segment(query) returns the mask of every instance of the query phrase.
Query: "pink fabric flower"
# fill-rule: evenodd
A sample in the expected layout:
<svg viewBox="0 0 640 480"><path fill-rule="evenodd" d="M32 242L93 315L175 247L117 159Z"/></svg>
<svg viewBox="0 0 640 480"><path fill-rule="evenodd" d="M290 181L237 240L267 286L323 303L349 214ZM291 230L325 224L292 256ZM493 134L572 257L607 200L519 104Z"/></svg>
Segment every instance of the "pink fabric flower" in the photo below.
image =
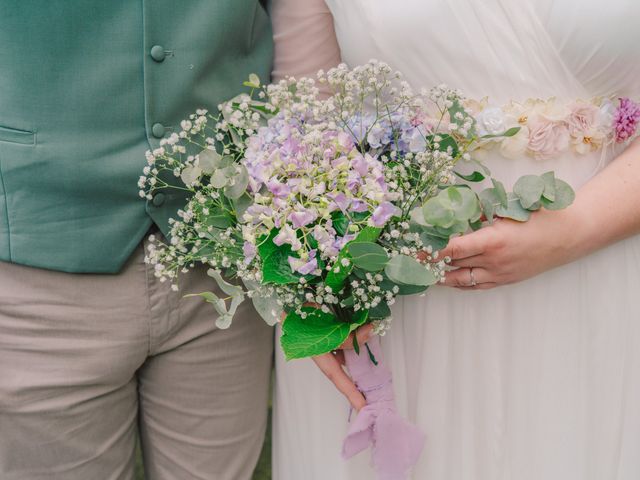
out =
<svg viewBox="0 0 640 480"><path fill-rule="evenodd" d="M635 135L640 118L640 105L627 98L620 98L620 106L616 111L614 117L615 140L618 142L623 142Z"/></svg>
<svg viewBox="0 0 640 480"><path fill-rule="evenodd" d="M599 109L591 103L577 102L570 106L570 113L567 119L567 125L569 132L572 137L582 137L589 134L596 125Z"/></svg>
<svg viewBox="0 0 640 480"><path fill-rule="evenodd" d="M559 121L552 121L543 116L539 116L529 122L529 136L528 151L538 160L546 160L554 157L568 148L569 144L569 130L565 122Z"/></svg>

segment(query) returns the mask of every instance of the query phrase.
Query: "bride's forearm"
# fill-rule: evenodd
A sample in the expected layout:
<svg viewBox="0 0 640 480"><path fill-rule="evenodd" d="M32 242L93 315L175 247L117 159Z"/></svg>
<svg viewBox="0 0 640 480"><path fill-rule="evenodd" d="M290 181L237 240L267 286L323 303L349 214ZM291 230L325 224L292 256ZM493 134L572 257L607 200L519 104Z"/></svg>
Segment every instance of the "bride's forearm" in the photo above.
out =
<svg viewBox="0 0 640 480"><path fill-rule="evenodd" d="M580 257L630 236L640 233L640 139L638 139L600 173L594 177L577 192L575 203L566 212L568 225L572 232L571 247L575 256Z"/></svg>

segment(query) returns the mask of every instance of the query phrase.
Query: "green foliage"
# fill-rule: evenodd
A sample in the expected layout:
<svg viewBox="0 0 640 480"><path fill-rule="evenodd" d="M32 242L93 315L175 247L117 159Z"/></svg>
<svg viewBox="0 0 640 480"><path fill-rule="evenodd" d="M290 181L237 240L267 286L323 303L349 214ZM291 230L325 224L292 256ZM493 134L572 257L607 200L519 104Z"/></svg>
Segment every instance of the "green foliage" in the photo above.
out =
<svg viewBox="0 0 640 480"><path fill-rule="evenodd" d="M306 314L305 318L292 311L287 316L282 326L282 334L280 341L287 360L320 355L336 349L346 341L349 334L361 325L365 323L368 317L368 312L356 312L351 322L341 322L332 313L325 313L314 307L303 307L301 311Z"/></svg>
<svg viewBox="0 0 640 480"><path fill-rule="evenodd" d="M484 174L478 171L474 171L470 174L465 175L458 172L454 172L457 176L469 182L480 182L484 180L486 178Z"/></svg>
<svg viewBox="0 0 640 480"><path fill-rule="evenodd" d="M346 280L353 269L354 264L349 251L349 245L354 242L375 242L381 233L381 228L369 227L364 227L359 233L354 240L346 245L338 255L338 257L332 268L327 274L325 280L325 284L331 288L335 294L342 289Z"/></svg>
<svg viewBox="0 0 640 480"><path fill-rule="evenodd" d="M259 242L258 247L258 252L262 261L262 267L263 283L268 284L284 284L297 283L300 277L292 272L287 258L293 254L290 244L284 244L280 246L276 245L273 240L280 230L272 229L268 237L262 237Z"/></svg>
<svg viewBox="0 0 640 480"><path fill-rule="evenodd" d="M349 219L340 211L336 211L331 213L332 225L333 227L339 236L344 236L347 232L349 224Z"/></svg>
<svg viewBox="0 0 640 480"><path fill-rule="evenodd" d="M212 292L204 292L197 294L184 295L187 297L199 296L205 299L209 303L213 305L219 316L216 320L216 326L221 329L229 328L232 322L233 317L239 305L244 301L245 295L244 290L239 286L231 284L225 281L218 270L209 269L207 274L215 280L219 287L231 300L230 306L227 308L225 299L219 297Z"/></svg>
<svg viewBox="0 0 640 480"><path fill-rule="evenodd" d="M530 218L531 212L522 206L521 202L515 194L509 194L507 208L503 207L502 205L498 205L496 209L496 215L503 218L508 218L516 221L525 222Z"/></svg>
<svg viewBox="0 0 640 480"><path fill-rule="evenodd" d="M545 190L545 182L541 177L533 175L526 175L519 178L514 186L513 193L519 198L522 208L529 209L539 201Z"/></svg>
<svg viewBox="0 0 640 480"><path fill-rule="evenodd" d="M215 228L224 230L234 225L234 221L230 213L220 208L215 207L210 209L210 214L206 217L204 222L207 226L211 226Z"/></svg>
<svg viewBox="0 0 640 480"><path fill-rule="evenodd" d="M369 310L369 319L374 320L379 320L387 318L391 316L391 311L389 305L385 301L381 301L379 304Z"/></svg>
<svg viewBox="0 0 640 480"><path fill-rule="evenodd" d="M367 271L374 272L382 270L388 262L388 256L384 248L374 242L355 241L348 244L347 249L355 266Z"/></svg>
<svg viewBox="0 0 640 480"><path fill-rule="evenodd" d="M434 274L422 264L412 257L400 254L390 259L385 269L385 273L390 280L398 284L421 286L429 286L435 284L437 280Z"/></svg>
<svg viewBox="0 0 640 480"><path fill-rule="evenodd" d="M499 134L488 134L481 137L482 139L501 138L508 137L512 137L518 133L521 129L521 127L512 127L503 133Z"/></svg>
<svg viewBox="0 0 640 480"><path fill-rule="evenodd" d="M575 193L569 184L559 179L555 179L555 185L554 200L552 201L548 199L545 188L545 194L541 199L542 206L549 210L560 210L565 208L572 204L575 199Z"/></svg>

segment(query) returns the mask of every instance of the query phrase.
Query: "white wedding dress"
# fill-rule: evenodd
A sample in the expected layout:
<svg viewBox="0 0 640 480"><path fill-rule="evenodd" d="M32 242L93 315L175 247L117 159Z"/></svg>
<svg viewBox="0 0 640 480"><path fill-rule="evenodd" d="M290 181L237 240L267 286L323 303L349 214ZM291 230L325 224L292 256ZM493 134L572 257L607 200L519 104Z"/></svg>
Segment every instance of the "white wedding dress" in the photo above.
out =
<svg viewBox="0 0 640 480"><path fill-rule="evenodd" d="M573 263L512 286L473 292L436 287L425 297L402 298L393 308L393 330L382 340L387 362L392 368L400 411L426 432L427 444L412 479L424 480L640 480L640 236L635 236ZM614 95L640 97L640 0L328 0L343 60L351 66L376 58L401 71L415 88L443 83L462 89L467 96L479 99L486 96L497 104L534 97L572 99ZM340 458L341 443L347 427L348 404L310 361L286 362L278 352L274 426L274 480L360 480L375 478L366 452L347 463ZM539 161L526 156L511 161L494 154L487 163L496 177L509 184L522 174L553 170L577 189L620 152L610 148L604 152Z"/></svg>

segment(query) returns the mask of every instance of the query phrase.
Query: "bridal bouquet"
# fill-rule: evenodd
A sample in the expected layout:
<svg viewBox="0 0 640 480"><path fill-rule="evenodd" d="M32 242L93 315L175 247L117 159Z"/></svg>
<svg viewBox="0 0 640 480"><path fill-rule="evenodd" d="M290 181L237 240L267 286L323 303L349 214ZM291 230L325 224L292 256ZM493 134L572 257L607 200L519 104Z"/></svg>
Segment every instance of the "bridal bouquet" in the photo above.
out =
<svg viewBox="0 0 640 480"><path fill-rule="evenodd" d="M150 199L159 190L179 189L188 191L188 203L171 222L171 243L156 242L146 259L155 265L156 276L177 283L181 274L198 263L208 265L210 275L227 297L208 292L198 293L217 310L219 328L228 328L238 305L248 296L267 323L274 324L283 318L281 344L287 359L316 356L339 348L354 330L371 321L381 335L391 326L391 306L399 295L417 295L443 279L448 263L436 254L452 237L483 226L499 216L525 222L533 210L564 208L573 201L573 190L551 173L523 176L509 193L482 164L472 159L473 149L493 138L510 138L519 132L517 125L496 134L479 135L475 119L460 92L441 86L417 94L385 64L375 61L349 70L344 64L317 77L333 94L323 100L313 79L289 79L264 87L253 74L245 84L247 92L220 106L218 116L201 109L181 123L181 131L162 141L160 148L147 154L148 165L139 183L141 196ZM367 377L362 358L375 370L377 351L368 344L361 346L354 340L353 381ZM369 429L375 442L374 418L355 428ZM468 184L481 181L485 188L477 193ZM360 446L345 446L345 451L360 450Z"/></svg>

